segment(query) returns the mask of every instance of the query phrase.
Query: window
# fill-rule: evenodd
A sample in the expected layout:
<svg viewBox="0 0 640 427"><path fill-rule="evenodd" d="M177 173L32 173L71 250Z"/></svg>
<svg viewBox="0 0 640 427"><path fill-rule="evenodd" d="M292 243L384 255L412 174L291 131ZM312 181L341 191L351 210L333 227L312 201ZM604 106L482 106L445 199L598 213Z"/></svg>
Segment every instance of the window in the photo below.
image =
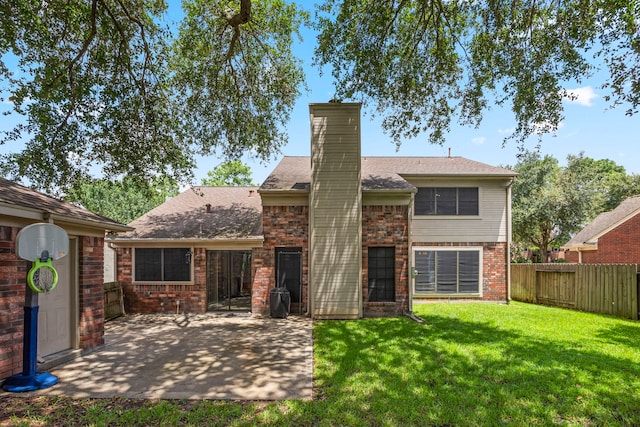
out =
<svg viewBox="0 0 640 427"><path fill-rule="evenodd" d="M368 247L368 300L371 302L393 302L395 299L395 248L391 247Z"/></svg>
<svg viewBox="0 0 640 427"><path fill-rule="evenodd" d="M479 207L478 188L474 187L463 187L459 188L453 187L420 187L415 197L415 215L479 215Z"/></svg>
<svg viewBox="0 0 640 427"><path fill-rule="evenodd" d="M189 248L135 248L135 281L191 281L191 253Z"/></svg>
<svg viewBox="0 0 640 427"><path fill-rule="evenodd" d="M480 269L481 251L476 249L470 250L415 250L415 292L425 294L480 294Z"/></svg>

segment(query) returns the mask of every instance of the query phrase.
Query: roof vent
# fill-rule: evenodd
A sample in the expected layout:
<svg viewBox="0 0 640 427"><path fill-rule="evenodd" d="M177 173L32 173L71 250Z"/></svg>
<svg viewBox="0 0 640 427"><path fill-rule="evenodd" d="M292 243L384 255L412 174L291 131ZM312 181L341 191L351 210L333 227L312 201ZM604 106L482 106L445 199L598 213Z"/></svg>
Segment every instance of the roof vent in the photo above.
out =
<svg viewBox="0 0 640 427"><path fill-rule="evenodd" d="M211 213L211 206L213 206L209 203L208 203L204 206L206 206L206 213Z"/></svg>

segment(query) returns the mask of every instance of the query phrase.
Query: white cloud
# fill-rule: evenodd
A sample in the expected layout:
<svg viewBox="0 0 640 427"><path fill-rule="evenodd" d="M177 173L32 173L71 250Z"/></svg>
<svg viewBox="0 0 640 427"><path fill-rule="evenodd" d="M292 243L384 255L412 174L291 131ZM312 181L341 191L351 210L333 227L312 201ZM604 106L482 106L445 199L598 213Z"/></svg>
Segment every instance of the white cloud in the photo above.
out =
<svg viewBox="0 0 640 427"><path fill-rule="evenodd" d="M475 137L471 139L471 141L472 143L478 145L483 145L486 141L486 137Z"/></svg>
<svg viewBox="0 0 640 427"><path fill-rule="evenodd" d="M566 89L564 99L568 102L575 103L584 106L589 107L593 105L593 100L599 96L595 92L591 86L587 86L579 88L571 89Z"/></svg>
<svg viewBox="0 0 640 427"><path fill-rule="evenodd" d="M515 133L515 128L500 128L502 129L498 129L498 133L502 135L507 134L511 135L514 131Z"/></svg>

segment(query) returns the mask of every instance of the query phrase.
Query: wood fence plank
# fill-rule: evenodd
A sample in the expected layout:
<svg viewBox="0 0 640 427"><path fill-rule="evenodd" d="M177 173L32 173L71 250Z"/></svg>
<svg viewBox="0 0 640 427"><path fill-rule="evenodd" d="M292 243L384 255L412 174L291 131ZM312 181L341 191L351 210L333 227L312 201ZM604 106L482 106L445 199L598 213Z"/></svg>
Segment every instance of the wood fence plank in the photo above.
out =
<svg viewBox="0 0 640 427"><path fill-rule="evenodd" d="M612 315L637 320L639 316L639 307L640 277L638 264L624 265L603 264L599 265L585 264L512 264L511 268L512 296L513 300L573 308L585 311Z"/></svg>

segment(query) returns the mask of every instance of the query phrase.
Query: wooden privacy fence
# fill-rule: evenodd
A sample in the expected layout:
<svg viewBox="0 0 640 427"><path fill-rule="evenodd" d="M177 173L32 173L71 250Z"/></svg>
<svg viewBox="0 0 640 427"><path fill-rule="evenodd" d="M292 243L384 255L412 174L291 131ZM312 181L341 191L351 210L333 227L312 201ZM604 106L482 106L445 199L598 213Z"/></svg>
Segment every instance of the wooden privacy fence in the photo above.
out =
<svg viewBox="0 0 640 427"><path fill-rule="evenodd" d="M104 284L104 304L105 320L109 320L124 315L124 302L122 286L117 282L108 282Z"/></svg>
<svg viewBox="0 0 640 427"><path fill-rule="evenodd" d="M616 316L635 320L639 319L638 282L638 264L511 264L511 298L518 301L571 308L579 310Z"/></svg>

